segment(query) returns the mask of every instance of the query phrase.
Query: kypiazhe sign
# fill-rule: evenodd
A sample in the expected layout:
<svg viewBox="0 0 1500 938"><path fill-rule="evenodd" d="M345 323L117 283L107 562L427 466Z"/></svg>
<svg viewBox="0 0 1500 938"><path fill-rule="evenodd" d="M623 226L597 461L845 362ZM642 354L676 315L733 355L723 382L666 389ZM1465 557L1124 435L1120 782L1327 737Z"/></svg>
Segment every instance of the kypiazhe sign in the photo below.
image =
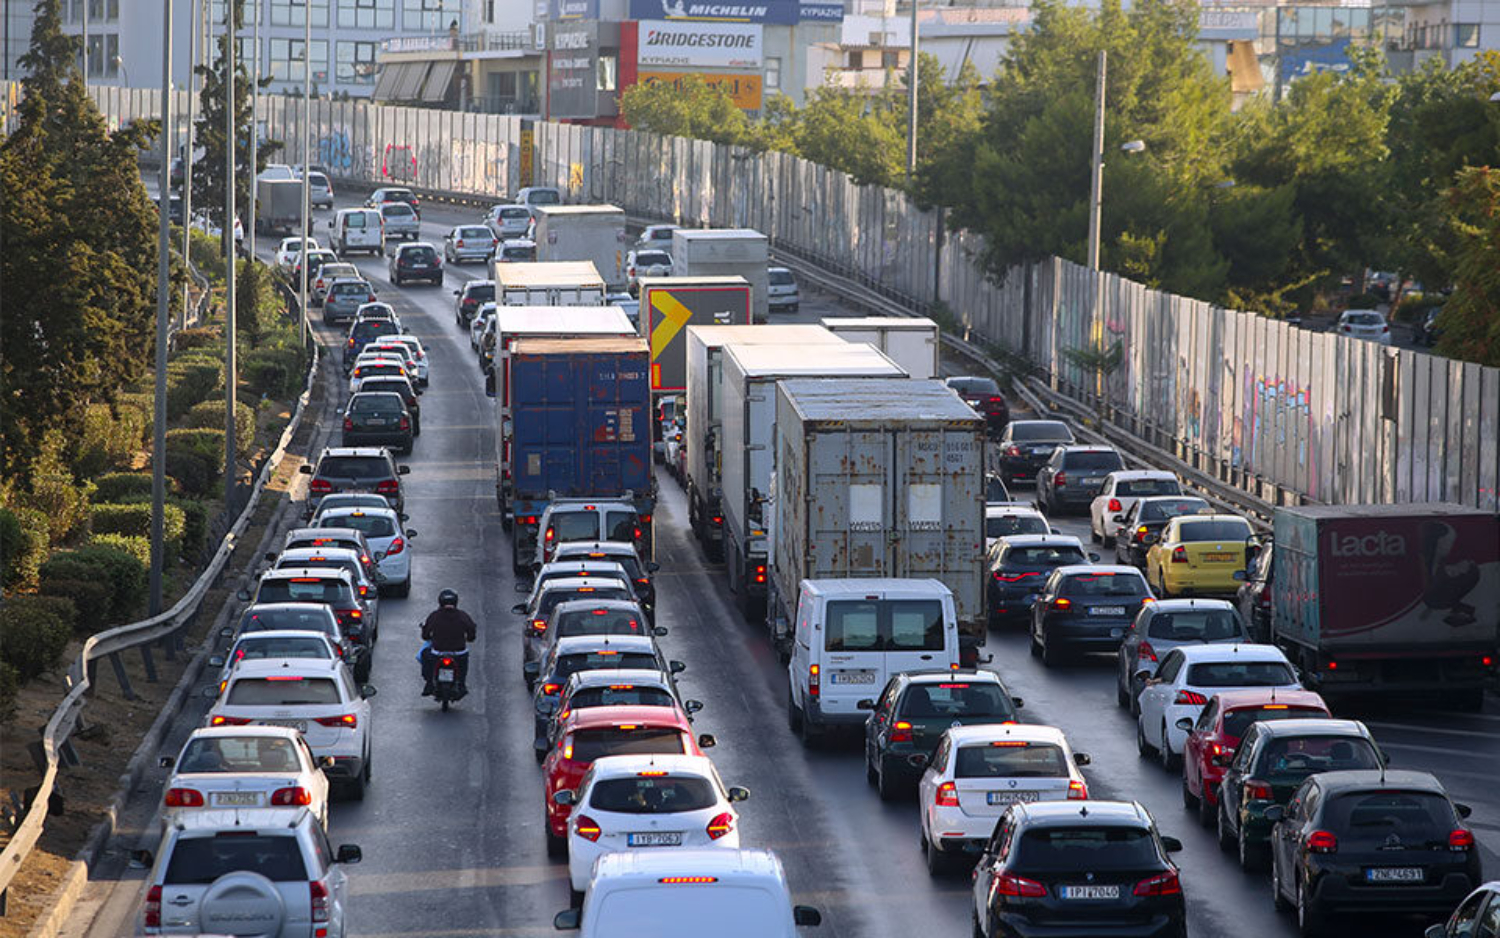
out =
<svg viewBox="0 0 1500 938"><path fill-rule="evenodd" d="M704 80L707 84L728 94L736 106L744 110L760 110L762 103L762 79L759 74L749 73L726 74L716 73L643 71L639 73L639 83L646 85L668 84L679 89L688 76L695 76Z"/></svg>
<svg viewBox="0 0 1500 938"><path fill-rule="evenodd" d="M759 67L762 63L762 26L731 23L643 21L639 25L638 65L645 66Z"/></svg>

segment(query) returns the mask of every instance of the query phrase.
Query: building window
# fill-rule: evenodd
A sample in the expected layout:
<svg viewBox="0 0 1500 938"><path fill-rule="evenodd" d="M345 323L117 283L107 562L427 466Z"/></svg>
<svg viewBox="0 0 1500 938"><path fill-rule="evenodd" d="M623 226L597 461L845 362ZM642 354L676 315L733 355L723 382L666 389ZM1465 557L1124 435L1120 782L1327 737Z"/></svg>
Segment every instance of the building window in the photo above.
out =
<svg viewBox="0 0 1500 938"><path fill-rule="evenodd" d="M328 0L270 0L270 26L305 26L305 18L310 4L312 11L312 25L326 27L328 24Z"/></svg>
<svg viewBox="0 0 1500 938"><path fill-rule="evenodd" d="M376 60L377 43L360 41L339 41L337 45L337 81L341 84L374 84L377 70Z"/></svg>
<svg viewBox="0 0 1500 938"><path fill-rule="evenodd" d="M61 10L64 20L70 23L82 23L84 4L84 0L66 0L61 5Z"/></svg>
<svg viewBox="0 0 1500 938"><path fill-rule="evenodd" d="M615 91L617 86L617 56L611 55L601 55L597 60L596 91Z"/></svg>
<svg viewBox="0 0 1500 938"><path fill-rule="evenodd" d="M484 11L484 21L492 25L495 21L495 0L485 0Z"/></svg>
<svg viewBox="0 0 1500 938"><path fill-rule="evenodd" d="M779 57L767 57L764 72L764 88L769 89L779 89L780 85L781 65L781 61Z"/></svg>
<svg viewBox="0 0 1500 938"><path fill-rule="evenodd" d="M339 0L339 26L346 27L371 29L376 28L393 29L395 24L395 0Z"/></svg>
<svg viewBox="0 0 1500 938"><path fill-rule="evenodd" d="M88 0L89 11L89 19L91 23L100 22L117 22L119 18L119 0Z"/></svg>
<svg viewBox="0 0 1500 938"><path fill-rule="evenodd" d="M247 26L253 26L259 17L261 0L245 0L243 15L243 23ZM226 5L225 0L212 0L210 7L210 22L216 24L224 24L226 15Z"/></svg>
<svg viewBox="0 0 1500 938"><path fill-rule="evenodd" d="M888 50L882 52L882 69L896 69L901 67L901 55L898 51Z"/></svg>
<svg viewBox="0 0 1500 938"><path fill-rule="evenodd" d="M1456 24L1455 28L1455 48L1479 48L1479 38L1480 28L1478 24Z"/></svg>
<svg viewBox="0 0 1500 938"><path fill-rule="evenodd" d="M286 39L272 38L270 42L270 66L271 76L274 80L299 82L304 80L304 44L302 39ZM312 67L314 80L319 80L319 74L326 82L327 66L327 41L315 40L312 44Z"/></svg>
<svg viewBox="0 0 1500 938"><path fill-rule="evenodd" d="M456 18L460 4L458 0L403 0L403 15L402 28L407 31L429 32L434 33L447 28L447 18L444 13L450 13Z"/></svg>
<svg viewBox="0 0 1500 938"><path fill-rule="evenodd" d="M855 50L847 52L847 63L846 67L851 70L858 70L863 68L863 50Z"/></svg>

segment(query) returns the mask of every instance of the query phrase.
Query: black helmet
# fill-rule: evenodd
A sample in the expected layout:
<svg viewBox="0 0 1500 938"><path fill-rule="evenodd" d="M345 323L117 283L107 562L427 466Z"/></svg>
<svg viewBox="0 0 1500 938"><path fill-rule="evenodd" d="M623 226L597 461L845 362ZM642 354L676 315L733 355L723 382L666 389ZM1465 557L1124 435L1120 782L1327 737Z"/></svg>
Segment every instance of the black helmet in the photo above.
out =
<svg viewBox="0 0 1500 938"><path fill-rule="evenodd" d="M444 607L448 606L457 607L459 600L458 594L453 589L444 589L439 593L438 600L438 605Z"/></svg>

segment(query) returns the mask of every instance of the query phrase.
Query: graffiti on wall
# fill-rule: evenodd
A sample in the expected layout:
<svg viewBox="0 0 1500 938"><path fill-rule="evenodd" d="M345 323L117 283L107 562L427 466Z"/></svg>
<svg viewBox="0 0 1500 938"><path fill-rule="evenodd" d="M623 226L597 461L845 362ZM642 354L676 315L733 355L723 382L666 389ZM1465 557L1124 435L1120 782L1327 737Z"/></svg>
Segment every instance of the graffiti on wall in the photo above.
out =
<svg viewBox="0 0 1500 938"><path fill-rule="evenodd" d="M1276 455L1291 446L1297 473L1314 491L1317 487L1318 469L1317 451L1318 427L1311 410L1312 390L1291 381L1259 375L1246 376L1245 412L1234 421L1231 464L1241 466L1248 472L1270 473L1274 471ZM1290 484L1293 479L1276 479L1282 484Z"/></svg>
<svg viewBox="0 0 1500 938"><path fill-rule="evenodd" d="M387 181L411 184L417 182L417 158L414 148L408 145L388 144L385 149L382 165L382 177Z"/></svg>
<svg viewBox="0 0 1500 938"><path fill-rule="evenodd" d="M350 176L354 168L353 149L347 129L339 128L319 138L317 144L318 162L327 167L336 176Z"/></svg>

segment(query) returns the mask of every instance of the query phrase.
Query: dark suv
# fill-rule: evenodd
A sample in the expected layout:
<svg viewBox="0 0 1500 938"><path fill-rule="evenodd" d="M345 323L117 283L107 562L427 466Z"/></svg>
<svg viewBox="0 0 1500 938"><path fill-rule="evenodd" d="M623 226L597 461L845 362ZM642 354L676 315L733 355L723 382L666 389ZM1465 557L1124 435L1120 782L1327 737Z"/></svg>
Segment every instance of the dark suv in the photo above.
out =
<svg viewBox="0 0 1500 938"><path fill-rule="evenodd" d="M1099 493L1107 475L1111 472L1125 469L1124 461L1119 452L1108 446L1059 446L1045 465L1037 474L1037 500L1047 513L1054 514L1064 510L1086 510Z"/></svg>
<svg viewBox="0 0 1500 938"><path fill-rule="evenodd" d="M458 297L455 308L456 322L466 327L482 304L494 302L495 294L495 283L491 280L474 280L468 282L460 289L453 292Z"/></svg>
<svg viewBox="0 0 1500 938"><path fill-rule="evenodd" d="M400 324L391 319L361 319L354 323L345 342L343 353L343 367L346 375L366 346L384 337L401 334L402 330Z"/></svg>
<svg viewBox="0 0 1500 938"><path fill-rule="evenodd" d="M345 446L390 446L403 455L410 455L413 445L412 422L402 397L394 392L362 391L351 396L344 414L342 439Z"/></svg>
<svg viewBox="0 0 1500 938"><path fill-rule="evenodd" d="M946 379L945 384L957 393L963 401L985 418L987 431L991 437L998 436L1011 421L1008 405L996 381L992 378L980 376L959 376Z"/></svg>
<svg viewBox="0 0 1500 938"><path fill-rule="evenodd" d="M311 475L307 500L307 514L310 519L314 515L323 496L339 492L371 492L383 496L394 510L401 512L404 508L404 496L399 476L409 474L409 466L397 465L388 449L373 447L330 447L324 449L315 466L304 463L298 471Z"/></svg>
<svg viewBox="0 0 1500 938"><path fill-rule="evenodd" d="M413 280L426 281L438 286L442 284L444 273L442 260L432 245L424 242L415 242L398 246L389 261L389 278L392 284L399 285Z"/></svg>
<svg viewBox="0 0 1500 938"><path fill-rule="evenodd" d="M1059 445L1068 445L1075 442L1074 436L1065 422L1054 420L1018 420L1010 422L998 439L1000 475L1008 481L1032 481L1039 470L1045 465Z"/></svg>

